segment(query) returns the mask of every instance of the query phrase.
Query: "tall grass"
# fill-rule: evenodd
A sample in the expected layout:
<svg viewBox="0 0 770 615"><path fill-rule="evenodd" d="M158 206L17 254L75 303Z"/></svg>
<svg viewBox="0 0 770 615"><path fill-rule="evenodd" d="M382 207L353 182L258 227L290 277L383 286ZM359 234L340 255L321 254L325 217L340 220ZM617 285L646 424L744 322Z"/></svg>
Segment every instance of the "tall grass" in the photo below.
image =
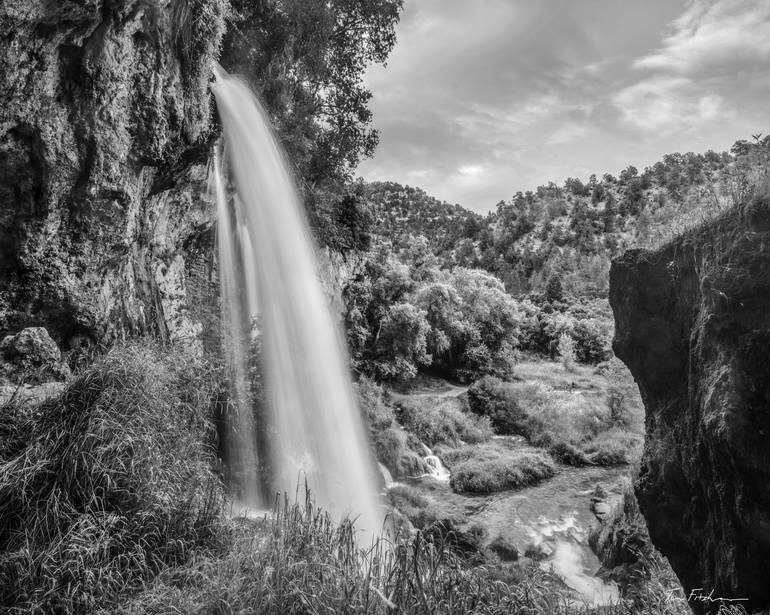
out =
<svg viewBox="0 0 770 615"><path fill-rule="evenodd" d="M164 568L183 564L194 550L217 544L217 521L222 502L221 484L213 470L215 458L207 444L211 427L207 419L209 397L202 381L200 365L172 364L155 348L134 346L115 351L76 378L61 394L35 407L14 403L0 411L0 613L85 613L139 587Z"/></svg>
<svg viewBox="0 0 770 615"><path fill-rule="evenodd" d="M274 514L258 521L231 521L232 542L224 557L199 559L180 570L166 572L116 613L249 613L271 615L310 613L382 614L391 613L417 614L440 613L453 614L568 613L566 594L558 592L558 582L548 573L535 569L512 583L499 579L494 570L485 566L469 567L449 546L449 542L419 532L412 541L395 543L384 539L364 548L356 542L354 526L349 520L336 525L308 499L303 503L284 501Z"/></svg>
<svg viewBox="0 0 770 615"><path fill-rule="evenodd" d="M464 411L462 402L456 397L433 398L425 397L418 400L404 400L397 403L399 422L409 431L430 447L442 444L457 446L460 442L475 443L488 441L494 435L489 417L476 415Z"/></svg>

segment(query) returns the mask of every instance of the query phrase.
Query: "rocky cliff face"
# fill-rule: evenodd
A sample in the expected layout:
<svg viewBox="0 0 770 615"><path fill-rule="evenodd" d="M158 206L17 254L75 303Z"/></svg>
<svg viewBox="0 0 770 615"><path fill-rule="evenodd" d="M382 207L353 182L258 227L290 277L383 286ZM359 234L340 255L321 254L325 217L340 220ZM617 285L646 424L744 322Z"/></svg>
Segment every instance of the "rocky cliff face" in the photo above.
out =
<svg viewBox="0 0 770 615"><path fill-rule="evenodd" d="M198 335L206 316L196 313L195 295L207 295L212 208L205 195L206 162L212 137L207 83L224 27L226 0L4 0L0 9L0 337L29 325L45 325L65 350L83 340L110 341L129 333L151 330L169 339L189 339Z"/></svg>
<svg viewBox="0 0 770 615"><path fill-rule="evenodd" d="M688 593L702 587L702 594L725 598L748 598L747 608L770 607L770 200L763 198L687 234L656 252L631 250L612 264L610 299L616 322L615 353L628 365L639 386L646 409L646 444L636 493L654 544L667 556ZM696 611L718 604L693 600L689 601Z"/></svg>

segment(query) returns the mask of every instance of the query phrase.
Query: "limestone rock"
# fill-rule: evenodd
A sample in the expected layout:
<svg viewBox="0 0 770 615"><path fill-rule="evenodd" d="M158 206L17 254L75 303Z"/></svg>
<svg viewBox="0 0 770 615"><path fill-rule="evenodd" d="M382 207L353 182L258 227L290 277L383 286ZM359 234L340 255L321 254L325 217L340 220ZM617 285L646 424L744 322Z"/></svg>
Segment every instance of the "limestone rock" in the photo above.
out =
<svg viewBox="0 0 770 615"><path fill-rule="evenodd" d="M612 264L610 298L616 321L615 352L628 366L638 384L646 410L646 440L639 478L634 487L654 545L667 557L687 592L698 587L721 598L749 598L743 605L749 610L770 607L770 199L762 198L690 232L657 251L631 250Z"/></svg>
<svg viewBox="0 0 770 615"><path fill-rule="evenodd" d="M191 287L206 285L209 270L200 263L211 255L212 206L205 194L206 166L213 134L207 81L224 29L227 0L177 1L98 0L43 2L7 0L0 7L0 336L33 324L44 324L64 349L71 349L73 339L107 342L149 330L168 340L184 340L201 329L203 305L189 296Z"/></svg>

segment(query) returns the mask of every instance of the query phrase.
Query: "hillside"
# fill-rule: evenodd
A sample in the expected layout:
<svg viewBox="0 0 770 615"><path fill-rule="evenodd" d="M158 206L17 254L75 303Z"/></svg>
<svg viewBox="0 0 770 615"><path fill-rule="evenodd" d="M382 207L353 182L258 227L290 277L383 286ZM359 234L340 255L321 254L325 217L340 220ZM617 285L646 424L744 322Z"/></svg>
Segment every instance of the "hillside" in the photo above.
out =
<svg viewBox="0 0 770 615"><path fill-rule="evenodd" d="M630 247L655 247L695 223L711 217L743 199L756 174L767 164L770 136L752 143L740 140L727 152L671 154L641 172L630 165L616 177L606 173L602 176L592 175L587 182L570 177L560 186L552 182L533 191L518 192L485 217L462 207L437 200L420 189L391 182L376 182L366 185L365 196L374 219L373 232L382 240L389 240L396 248L409 245L415 236L424 236L442 267L460 266L483 269L496 275L512 295L522 295L534 291L543 291L551 278L558 276L565 291L578 297L606 297L610 260Z"/></svg>

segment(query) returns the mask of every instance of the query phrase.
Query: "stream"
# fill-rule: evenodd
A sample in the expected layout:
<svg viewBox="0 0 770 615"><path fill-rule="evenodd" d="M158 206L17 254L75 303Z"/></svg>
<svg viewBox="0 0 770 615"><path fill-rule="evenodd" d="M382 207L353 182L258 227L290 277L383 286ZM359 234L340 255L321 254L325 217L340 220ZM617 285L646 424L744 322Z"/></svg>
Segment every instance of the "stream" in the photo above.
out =
<svg viewBox="0 0 770 615"><path fill-rule="evenodd" d="M449 484L449 471L442 465L435 467L435 461L440 461L428 449L425 456L431 460L431 474L409 479L408 483L430 499L442 516L466 518L460 529L466 529L478 524L486 530L486 545L499 537L517 548L521 558L529 558L544 569L552 569L576 594L579 601L594 607L615 602L619 599L618 587L613 583L608 583L596 576L602 564L587 543L591 526L598 521L590 508L590 495L598 483L607 489L629 473L628 466L611 467L591 466L579 468L558 464L556 473L552 478L537 485L521 489L483 495L454 493ZM495 436L508 445L524 452L539 450L530 445L521 436Z"/></svg>

